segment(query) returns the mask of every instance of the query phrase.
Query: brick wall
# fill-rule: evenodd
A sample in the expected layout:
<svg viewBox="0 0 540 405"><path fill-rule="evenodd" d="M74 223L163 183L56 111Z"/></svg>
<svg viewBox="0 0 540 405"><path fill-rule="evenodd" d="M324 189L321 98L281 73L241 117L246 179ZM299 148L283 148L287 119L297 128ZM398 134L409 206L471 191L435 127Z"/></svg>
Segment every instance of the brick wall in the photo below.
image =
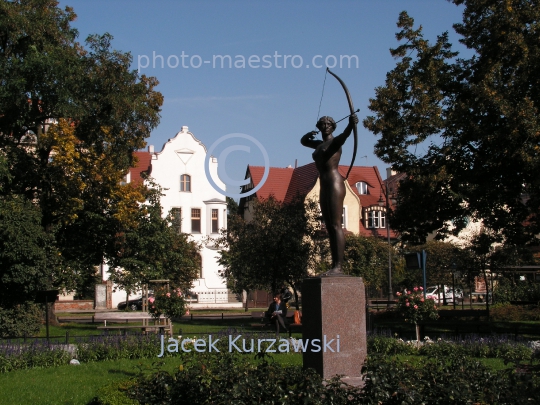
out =
<svg viewBox="0 0 540 405"><path fill-rule="evenodd" d="M54 311L59 312L75 310L94 310L94 300L75 300L73 301L56 301L54 305Z"/></svg>

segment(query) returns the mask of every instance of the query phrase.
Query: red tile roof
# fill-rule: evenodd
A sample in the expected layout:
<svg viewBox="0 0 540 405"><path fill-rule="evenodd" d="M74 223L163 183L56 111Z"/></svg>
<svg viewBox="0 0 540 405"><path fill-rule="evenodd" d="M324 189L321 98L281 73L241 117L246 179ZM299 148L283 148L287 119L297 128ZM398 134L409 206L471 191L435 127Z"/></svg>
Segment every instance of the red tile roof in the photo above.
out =
<svg viewBox="0 0 540 405"><path fill-rule="evenodd" d="M288 203L294 200L295 197L299 197L304 198L308 193L315 185L318 178L318 172L316 168L315 163L312 163L307 165L296 168L292 176L291 181L288 187L284 202Z"/></svg>
<svg viewBox="0 0 540 405"><path fill-rule="evenodd" d="M313 188L318 178L318 173L314 163L296 168L280 168L270 167L269 175L263 186L255 193L258 198L265 199L272 195L279 201L290 202L296 194L304 198L309 191ZM384 199L383 181L376 166L371 167L363 166L357 166L352 168L348 179L348 183L359 198L363 207L374 205L378 205L378 201L381 195L381 190ZM256 166L248 166L246 176L250 176L254 185L258 185L262 179L264 171L264 167ZM362 181L368 184L369 194L364 195L360 195L356 187L356 183ZM344 178L349 167L345 166L339 166L339 170Z"/></svg>
<svg viewBox="0 0 540 405"><path fill-rule="evenodd" d="M150 174L151 172L151 158L152 154L149 152L142 151L138 151L133 154L139 160L135 163L135 167L130 168L130 173L131 183L135 185L139 185L144 181L140 174L143 172Z"/></svg>
<svg viewBox="0 0 540 405"><path fill-rule="evenodd" d="M293 168L282 168L270 167L268 178L262 187L256 192L256 196L261 199L267 199L272 195L277 201L284 201L294 170ZM257 186L263 178L265 168L258 166L248 166L246 175L251 177L253 185Z"/></svg>
<svg viewBox="0 0 540 405"><path fill-rule="evenodd" d="M266 182L254 195L260 199L266 199L272 195L279 201L289 202L293 200L297 195L303 198L312 190L319 176L314 162L297 168L279 168L271 167ZM376 166L356 166L351 169L348 180L349 185L355 194L359 197L362 207L365 208L370 206L377 205L381 196L385 200L385 190L383 181ZM262 179L264 171L264 167L256 166L248 166L246 173L246 178L251 177L253 185L257 186ZM361 219L360 221L360 234L364 236L370 236L387 237L386 229L366 229ZM359 195L356 183L362 181L368 184L368 194ZM343 177L347 174L348 166L339 166L338 169ZM391 237L396 238L395 232L391 230ZM242 198L240 205L242 206L244 202Z"/></svg>

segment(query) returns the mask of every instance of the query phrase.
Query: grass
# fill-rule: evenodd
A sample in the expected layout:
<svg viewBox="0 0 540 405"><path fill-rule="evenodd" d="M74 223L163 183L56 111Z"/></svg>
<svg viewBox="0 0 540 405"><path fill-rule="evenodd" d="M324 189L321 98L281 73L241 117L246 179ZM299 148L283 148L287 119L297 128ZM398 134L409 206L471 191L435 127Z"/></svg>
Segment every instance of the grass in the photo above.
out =
<svg viewBox="0 0 540 405"><path fill-rule="evenodd" d="M129 379L136 376L142 368L148 371L152 369L152 365L159 360L154 359L105 361L74 366L69 365L45 369L20 370L0 375L0 405L26 405L30 404L49 405L87 405L95 396L98 389L116 381ZM273 357L278 362L285 365L302 365L302 359L301 354L279 354ZM177 357L164 358L162 369L171 372L176 371L182 361ZM246 357L247 360L254 361L252 355Z"/></svg>

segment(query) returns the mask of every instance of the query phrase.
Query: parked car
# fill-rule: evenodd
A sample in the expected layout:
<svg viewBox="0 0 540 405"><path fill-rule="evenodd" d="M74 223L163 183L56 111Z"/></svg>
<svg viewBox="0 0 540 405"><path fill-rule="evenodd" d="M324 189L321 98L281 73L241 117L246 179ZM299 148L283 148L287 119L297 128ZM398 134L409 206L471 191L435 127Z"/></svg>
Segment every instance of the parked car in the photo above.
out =
<svg viewBox="0 0 540 405"><path fill-rule="evenodd" d="M138 310L142 310L142 297L141 297L127 301L127 308L134 311ZM125 301L118 303L117 308L120 310L125 310L126 308L126 303Z"/></svg>
<svg viewBox="0 0 540 405"><path fill-rule="evenodd" d="M453 303L455 295L456 301L463 299L463 292L461 288L456 288L454 293L451 287L447 286L442 286L441 290L438 286L431 286L426 289L426 299L432 299L438 304L444 303L444 298L446 298L446 303Z"/></svg>
<svg viewBox="0 0 540 405"><path fill-rule="evenodd" d="M142 297L140 297L129 300L127 304L127 308L128 308L133 311L140 310L142 310ZM118 310L124 310L126 309L126 303L127 302L123 301L117 305ZM149 294L149 298L153 296L153 294Z"/></svg>

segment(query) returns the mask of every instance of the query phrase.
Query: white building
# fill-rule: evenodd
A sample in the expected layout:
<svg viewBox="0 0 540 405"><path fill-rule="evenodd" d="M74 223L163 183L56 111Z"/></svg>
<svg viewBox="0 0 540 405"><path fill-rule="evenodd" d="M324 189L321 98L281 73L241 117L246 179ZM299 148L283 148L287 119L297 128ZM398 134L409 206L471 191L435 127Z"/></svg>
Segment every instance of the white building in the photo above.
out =
<svg viewBox="0 0 540 405"><path fill-rule="evenodd" d="M207 149L184 125L176 136L166 142L160 152L155 152L150 145L147 152L136 152L139 161L137 167L131 169L126 178L128 182L142 181L141 172L146 172L158 184L163 188L164 196L160 199L164 217L171 211L181 219L181 231L190 234L194 241L201 243L202 270L191 291L197 295L197 302L190 307L211 307L236 306L241 307L242 303L235 300L231 294L230 302L225 280L219 276L220 267L217 261L218 251L202 243L208 236L215 237L221 228L227 228L227 209L225 197L211 186L206 177L204 167ZM219 179L217 172L218 165L217 158L209 157L209 171L218 186L225 190L225 186ZM125 291L116 291L111 298L113 308L126 299ZM104 278L108 277L104 271Z"/></svg>

